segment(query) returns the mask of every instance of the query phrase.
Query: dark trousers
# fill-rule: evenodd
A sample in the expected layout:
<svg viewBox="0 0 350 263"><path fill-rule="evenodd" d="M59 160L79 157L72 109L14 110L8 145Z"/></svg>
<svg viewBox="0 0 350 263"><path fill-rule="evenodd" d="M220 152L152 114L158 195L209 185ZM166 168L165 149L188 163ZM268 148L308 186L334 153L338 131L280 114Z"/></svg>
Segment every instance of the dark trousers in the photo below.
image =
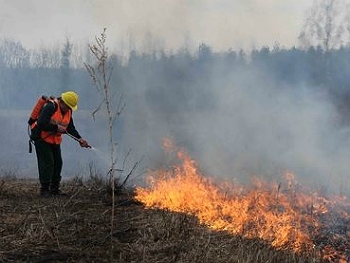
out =
<svg viewBox="0 0 350 263"><path fill-rule="evenodd" d="M42 140L35 140L35 147L37 158L39 175L39 179L42 187L47 188L51 185L51 188L58 188L61 180L61 172L63 163L62 161L61 150L60 145L50 144Z"/></svg>

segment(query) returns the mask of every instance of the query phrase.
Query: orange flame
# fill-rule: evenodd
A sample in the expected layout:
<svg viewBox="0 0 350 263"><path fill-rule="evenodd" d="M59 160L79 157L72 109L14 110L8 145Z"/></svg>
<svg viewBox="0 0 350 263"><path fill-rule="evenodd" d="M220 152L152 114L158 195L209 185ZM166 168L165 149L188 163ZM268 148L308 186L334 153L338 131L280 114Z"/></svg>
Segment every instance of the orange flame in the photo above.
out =
<svg viewBox="0 0 350 263"><path fill-rule="evenodd" d="M350 204L345 197L332 200L319 196L316 192L309 194L300 191L292 173L286 173L287 188L283 189L281 184L275 183L267 183L255 177L251 188L235 184L226 183L218 184L200 174L197 163L184 151L180 150L177 155L181 163L170 170L159 170L148 174L149 189L138 187L135 198L144 203L146 207L168 209L175 212L183 212L196 216L202 224L216 230L223 230L250 238L259 238L267 241L277 248L291 249L297 252L312 252L316 246L315 236L324 228L324 223L320 218L336 206L338 201L343 204L338 214L345 222L349 222L350 218L349 213ZM331 246L327 246L323 255L324 258L337 256L340 262L346 262L346 255ZM166 140L167 149L174 146L170 141Z"/></svg>

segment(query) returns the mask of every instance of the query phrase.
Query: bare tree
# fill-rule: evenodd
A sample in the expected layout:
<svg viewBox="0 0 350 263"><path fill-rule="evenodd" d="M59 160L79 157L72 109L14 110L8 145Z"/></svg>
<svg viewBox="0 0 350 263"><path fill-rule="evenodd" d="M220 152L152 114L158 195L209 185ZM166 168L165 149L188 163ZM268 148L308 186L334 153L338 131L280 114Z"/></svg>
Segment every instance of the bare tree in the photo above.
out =
<svg viewBox="0 0 350 263"><path fill-rule="evenodd" d="M96 36L96 44L91 46L90 45L90 50L96 59L98 64L96 67L94 67L88 64L84 64L89 73L97 90L99 94L101 99L101 103L93 113L94 119L96 114L104 104L107 116L107 123L109 135L109 152L110 162L109 174L110 182L112 189L112 204L114 208L115 199L114 194L115 181L116 153L116 144L114 140L114 134L113 129L116 118L121 112L122 108L120 107L113 107L113 103L112 100L113 96L110 84L111 76L113 69L114 68L107 65L108 54L106 45L105 47L106 37L105 28L98 39ZM112 225L113 227L114 212L112 212Z"/></svg>
<svg viewBox="0 0 350 263"><path fill-rule="evenodd" d="M35 68L59 68L61 64L61 56L60 49L57 45L57 47L52 47L48 48L43 46L37 50L31 50L30 65Z"/></svg>
<svg viewBox="0 0 350 263"><path fill-rule="evenodd" d="M300 45L303 48L315 47L319 46L326 52L332 49L338 48L345 45L348 45L350 40L350 17L348 0L315 0L309 11L309 13L305 20L305 22L302 30L298 37Z"/></svg>
<svg viewBox="0 0 350 263"><path fill-rule="evenodd" d="M73 44L70 42L68 38L66 38L66 41L63 48L61 52L61 63L60 67L61 73L61 91L64 91L65 89L69 89L70 77L70 56L71 58Z"/></svg>
<svg viewBox="0 0 350 263"><path fill-rule="evenodd" d="M29 65L30 57L30 53L22 46L21 42L14 40L5 39L1 41L0 46L1 61L0 63L10 68L21 68L28 67Z"/></svg>
<svg viewBox="0 0 350 263"><path fill-rule="evenodd" d="M112 89L111 80L114 66L111 62L115 61L113 56L109 56L106 45L106 29L104 29L100 37L96 38L96 44L90 46L90 50L97 62L96 67L86 63L84 65L89 73L95 87L100 96L101 102L92 114L94 118L97 112L101 110L105 110L107 120L108 136L110 165L108 173L110 186L112 195L112 203L111 224L110 233L112 248L113 251L113 236L115 212L114 211L116 202L115 200L116 186L121 189L123 188L129 178L138 166L139 162L137 162L132 166L130 170L126 169L125 170L126 162L130 154L130 150L126 155L121 163L121 169L117 169L117 144L114 138L114 125L117 118L122 112L126 106L122 94L116 99L116 92ZM127 173L123 181L114 175L116 171Z"/></svg>

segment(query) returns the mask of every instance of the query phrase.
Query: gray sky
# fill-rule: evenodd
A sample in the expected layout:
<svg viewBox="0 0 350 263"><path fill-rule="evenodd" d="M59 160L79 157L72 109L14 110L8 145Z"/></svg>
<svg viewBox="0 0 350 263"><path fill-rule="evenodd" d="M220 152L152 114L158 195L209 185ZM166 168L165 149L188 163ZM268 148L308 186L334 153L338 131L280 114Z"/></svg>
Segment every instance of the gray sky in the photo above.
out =
<svg viewBox="0 0 350 263"><path fill-rule="evenodd" d="M125 51L131 48L146 51L151 47L169 50L174 50L186 44L190 47L195 47L202 43L209 45L215 50L240 49L238 48L250 49L254 47L273 46L276 42L285 47L297 45L297 37L301 29L307 9L311 6L313 0L171 0L13 0L0 0L0 30L1 38L10 38L20 40L25 47L32 48L62 43L67 37L75 43L79 42L84 43L92 41L95 36L99 36L105 26L107 30L107 38L113 46Z"/></svg>

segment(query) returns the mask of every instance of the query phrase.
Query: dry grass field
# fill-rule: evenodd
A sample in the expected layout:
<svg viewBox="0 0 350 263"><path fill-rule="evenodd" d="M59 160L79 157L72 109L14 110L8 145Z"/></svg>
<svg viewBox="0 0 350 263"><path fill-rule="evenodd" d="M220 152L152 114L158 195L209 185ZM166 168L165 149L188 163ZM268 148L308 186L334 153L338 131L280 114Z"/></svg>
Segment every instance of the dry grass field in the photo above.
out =
<svg viewBox="0 0 350 263"><path fill-rule="evenodd" d="M111 227L111 204L106 184L100 178L91 178L85 181L78 178L63 183L62 190L70 195L58 198L41 198L38 194L38 185L36 181L0 177L0 262L148 262L152 263L161 262L209 262L213 263L228 262L246 263L250 262L279 263L326 262L311 254L302 256L287 250L283 251L272 248L268 243L257 239L246 239L223 232L212 230L200 224L196 218L188 215L157 209L147 209L140 203L135 200L132 191L119 191L117 196L113 229Z"/></svg>

